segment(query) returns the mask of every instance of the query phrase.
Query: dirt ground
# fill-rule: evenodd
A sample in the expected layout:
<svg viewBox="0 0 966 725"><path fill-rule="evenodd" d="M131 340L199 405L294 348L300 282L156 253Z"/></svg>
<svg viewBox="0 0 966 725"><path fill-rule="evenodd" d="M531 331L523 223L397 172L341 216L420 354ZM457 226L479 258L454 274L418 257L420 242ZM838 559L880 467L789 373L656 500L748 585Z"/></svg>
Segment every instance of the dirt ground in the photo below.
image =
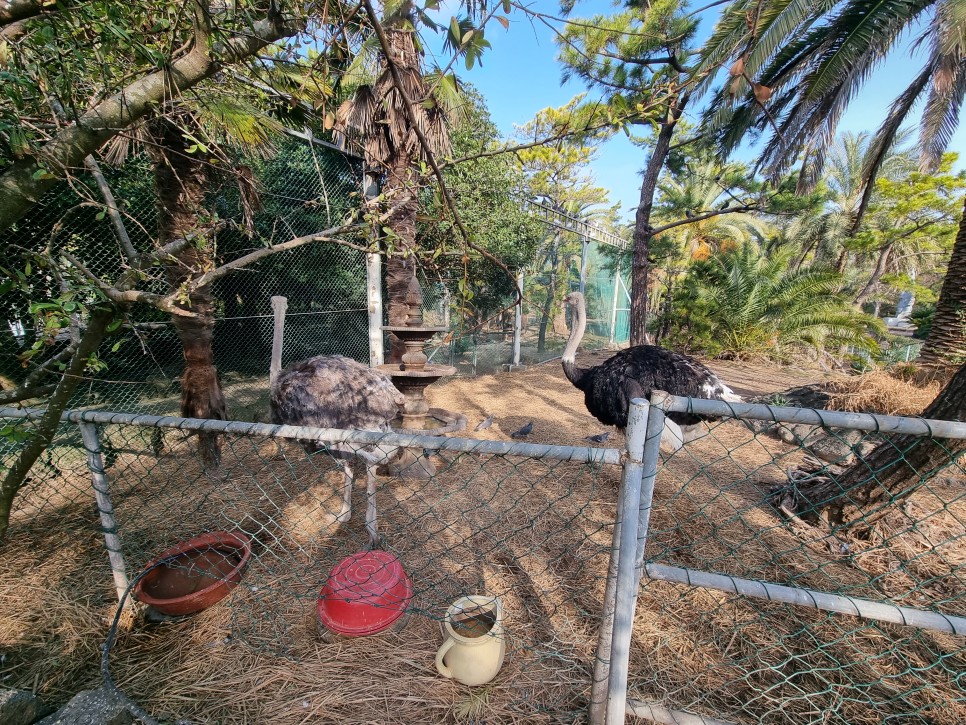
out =
<svg viewBox="0 0 966 725"><path fill-rule="evenodd" d="M563 375L559 360L553 360L512 373L503 373L477 378L455 378L438 383L426 392L431 406L460 411L468 418L467 429L473 436L488 439L502 439L532 420L535 428L528 441L568 445L586 445L583 437L604 432L605 427L586 411L583 402L583 393L572 386ZM798 386L844 376L815 368L725 361L711 361L707 365L740 396L753 397L781 391ZM612 355L612 351L603 350L579 355L578 364L591 367ZM491 413L494 417L494 424L488 431L474 432L474 427ZM606 446L618 447L624 444L619 431L612 430Z"/></svg>
<svg viewBox="0 0 966 725"><path fill-rule="evenodd" d="M192 439L169 433L165 455L151 454L150 430L107 426L102 432L116 446L108 470L124 550L134 571L159 551L202 530L239 529L253 537L255 557L242 582L225 601L189 619L158 624L137 621L124 628L111 656L112 673L125 692L158 717L208 723L478 723L585 722L620 473L620 467L469 453L432 456L439 470L430 481L380 480L380 532L413 579L415 592L405 628L373 637L333 641L321 640L314 607L331 564L365 546L359 481L350 523L337 526L339 469L286 442L237 436L224 439L222 468L215 476L199 468ZM966 695L959 675L966 670L966 639L656 581L644 581L639 597L629 679L630 697L737 723L960 723L966 721ZM889 517L872 537L841 542L795 529L766 503L767 495L801 459L801 451L727 421L664 462L657 481L648 548L648 561L831 591L966 616L964 570L966 530L961 477L942 476ZM0 683L36 691L55 703L99 682L98 658L115 598L82 456L73 448L61 447L23 497L0 561ZM580 446L605 429L584 410L582 395L565 380L558 361L521 371L445 381L427 391L431 406L462 412L469 424L458 436L500 441L532 421L528 442ZM438 676L434 666L441 612L458 596L478 591L500 596L506 610L507 661L496 681L471 689ZM711 365L735 390L748 397L824 379L818 371L729 363ZM605 447L622 448L622 435L613 429ZM494 425L473 430L489 414Z"/></svg>

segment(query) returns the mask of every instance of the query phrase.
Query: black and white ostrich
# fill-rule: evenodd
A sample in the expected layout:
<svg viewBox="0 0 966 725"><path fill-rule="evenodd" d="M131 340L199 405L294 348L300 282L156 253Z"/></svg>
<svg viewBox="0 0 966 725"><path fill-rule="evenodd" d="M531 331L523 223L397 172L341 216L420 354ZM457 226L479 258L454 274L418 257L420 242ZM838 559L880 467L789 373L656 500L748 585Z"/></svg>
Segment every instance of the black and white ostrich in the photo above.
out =
<svg viewBox="0 0 966 725"><path fill-rule="evenodd" d="M583 391L587 410L602 423L616 426L622 431L626 428L629 402L635 397L648 398L653 390L663 390L671 395L741 402L740 398L711 371L693 358L652 345L639 345L620 351L599 365L589 368L578 367L575 361L576 351L586 329L586 314L584 296L578 292L572 292L563 300L572 310L572 330L562 357L562 366L566 376L574 386ZM662 438L662 448L673 451L701 434L701 421L708 417L685 413L669 412Z"/></svg>
<svg viewBox="0 0 966 725"><path fill-rule="evenodd" d="M391 432L390 423L399 411L405 399L386 375L354 360L341 356L318 356L292 364L275 376L271 386L270 405L272 422L278 424L354 430ZM360 446L347 443L327 442L323 444L304 444L307 450L314 451L324 447L329 454L342 461L345 477L342 508L336 519L343 524L351 518L351 497L354 480L350 462L354 458L362 459L366 463L367 479L366 527L373 547L378 547L381 542L378 532L375 471L377 464L390 460L400 449L388 446ZM273 370L279 369L278 360L273 359Z"/></svg>

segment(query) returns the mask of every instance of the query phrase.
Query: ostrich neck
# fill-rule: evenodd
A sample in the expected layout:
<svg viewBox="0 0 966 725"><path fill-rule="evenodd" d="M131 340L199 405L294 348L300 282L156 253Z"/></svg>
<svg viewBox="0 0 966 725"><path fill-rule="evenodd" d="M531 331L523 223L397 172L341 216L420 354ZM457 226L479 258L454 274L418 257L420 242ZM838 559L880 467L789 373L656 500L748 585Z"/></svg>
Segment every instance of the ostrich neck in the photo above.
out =
<svg viewBox="0 0 966 725"><path fill-rule="evenodd" d="M586 324L586 313L582 299L571 306L574 316L571 332L563 353L561 363L566 376L573 384L577 385L587 371L576 366L575 360L576 352L585 332Z"/></svg>

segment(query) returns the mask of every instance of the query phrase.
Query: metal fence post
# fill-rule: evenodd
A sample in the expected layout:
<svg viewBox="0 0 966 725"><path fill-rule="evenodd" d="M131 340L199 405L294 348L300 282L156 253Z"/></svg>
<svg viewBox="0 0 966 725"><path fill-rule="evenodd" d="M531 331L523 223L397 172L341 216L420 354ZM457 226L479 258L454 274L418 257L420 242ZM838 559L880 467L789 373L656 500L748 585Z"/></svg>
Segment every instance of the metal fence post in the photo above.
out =
<svg viewBox="0 0 966 725"><path fill-rule="evenodd" d="M616 323L618 306L618 296L620 293L620 269L618 268L615 275L612 303L610 321L609 344L615 344Z"/></svg>
<svg viewBox="0 0 966 725"><path fill-rule="evenodd" d="M614 528L605 595L593 677L590 716L591 725L623 723L626 701L627 673L633 615L635 574L634 570L642 474L642 463L649 404L645 400L636 399L631 402L626 431L627 452L628 456L624 463L617 515Z"/></svg>
<svg viewBox="0 0 966 725"><path fill-rule="evenodd" d="M106 546L119 601L121 600L128 587L129 581L120 539L117 532L113 506L110 498L107 478L105 474L97 428L95 424L80 421L78 425L87 454L88 466L91 472L93 489L104 535ZM130 599L125 604L125 608L130 607Z"/></svg>
<svg viewBox="0 0 966 725"><path fill-rule="evenodd" d="M660 446L665 420L665 413L662 406L670 399L670 395L662 391L654 391L651 396L643 454L643 470L637 535L638 535L635 561L636 583L634 588L635 603L644 569L644 558L655 484L660 454Z"/></svg>

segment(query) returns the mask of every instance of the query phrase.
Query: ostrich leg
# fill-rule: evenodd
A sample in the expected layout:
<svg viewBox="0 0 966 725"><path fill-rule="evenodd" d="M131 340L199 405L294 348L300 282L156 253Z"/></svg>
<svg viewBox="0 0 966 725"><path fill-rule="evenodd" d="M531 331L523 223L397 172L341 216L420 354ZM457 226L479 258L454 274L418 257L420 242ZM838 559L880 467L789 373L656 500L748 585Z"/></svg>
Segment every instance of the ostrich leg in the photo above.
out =
<svg viewBox="0 0 966 725"><path fill-rule="evenodd" d="M376 491L377 487L376 472L376 464L368 461L366 466L367 476L367 494L366 527L369 534L371 546L373 548L381 548L382 540L378 532L378 524L376 500Z"/></svg>
<svg viewBox="0 0 966 725"><path fill-rule="evenodd" d="M660 448L666 453L670 454L675 452L680 449L685 441L685 435L677 424L669 418L665 418L664 427L662 432Z"/></svg>
<svg viewBox="0 0 966 725"><path fill-rule="evenodd" d="M336 521L340 523L345 523L349 521L351 517L351 498L354 480L354 475L348 460L343 461L344 477L343 502L340 513L336 517Z"/></svg>

